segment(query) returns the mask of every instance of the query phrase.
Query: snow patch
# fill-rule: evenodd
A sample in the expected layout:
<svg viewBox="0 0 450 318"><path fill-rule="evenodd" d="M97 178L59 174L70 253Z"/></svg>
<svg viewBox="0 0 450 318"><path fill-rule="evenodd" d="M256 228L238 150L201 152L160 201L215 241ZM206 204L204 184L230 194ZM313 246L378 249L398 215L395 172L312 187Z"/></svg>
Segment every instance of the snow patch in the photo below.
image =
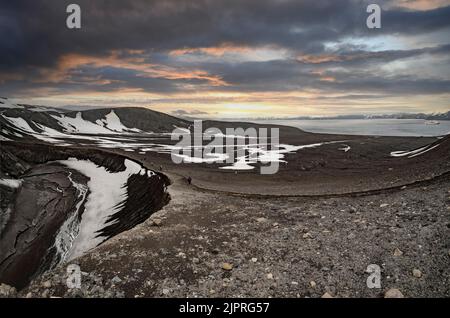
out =
<svg viewBox="0 0 450 318"><path fill-rule="evenodd" d="M10 100L6 98L0 97L0 108L7 108L12 109L21 108L23 109L24 107L11 102Z"/></svg>
<svg viewBox="0 0 450 318"><path fill-rule="evenodd" d="M129 128L125 126L121 123L120 119L114 111L115 110L111 110L111 112L105 116L105 119L98 119L96 122L98 125L103 126L110 130L117 132L125 132L129 131L136 132L140 132L142 131L136 128Z"/></svg>
<svg viewBox="0 0 450 318"><path fill-rule="evenodd" d="M6 186L12 188L19 188L22 183L23 180L21 179L1 179L0 177L0 185Z"/></svg>
<svg viewBox="0 0 450 318"><path fill-rule="evenodd" d="M50 116L57 120L60 125L64 128L66 132L71 133L97 134L109 134L113 133L113 132L99 125L93 123L84 119L81 112L77 112L76 117L74 118L68 116L62 115L59 116L53 115Z"/></svg>
<svg viewBox="0 0 450 318"><path fill-rule="evenodd" d="M24 132L33 134L36 133L30 126L27 121L20 117L14 118L15 117L10 117L3 115L1 116L4 118L10 123L20 130L21 130Z"/></svg>
<svg viewBox="0 0 450 318"><path fill-rule="evenodd" d="M395 151L390 153L391 156L394 157L406 157L411 158L422 155L423 154L439 146L439 144L437 144L432 146L428 145L414 150L404 151Z"/></svg>
<svg viewBox="0 0 450 318"><path fill-rule="evenodd" d="M130 175L141 173L145 168L130 160L126 159L124 163L126 167L126 170L114 173L108 172L103 166L98 166L94 163L88 160L80 160L71 158L71 159L59 161L61 163L80 172L90 178L88 182L89 193L85 205L85 210L82 216L79 228L79 233L67 254L67 260L71 260L82 255L87 251L95 247L105 240L101 237L97 237L99 231L103 229L107 224L108 217L118 211L118 204L127 198L127 190L126 183Z"/></svg>
<svg viewBox="0 0 450 318"><path fill-rule="evenodd" d="M343 147L337 149L345 152L347 152L352 148L348 145L343 145Z"/></svg>
<svg viewBox="0 0 450 318"><path fill-rule="evenodd" d="M52 268L53 267L61 263L65 262L76 238L78 236L80 227L79 226L80 222L79 221L80 209L82 205L85 201L88 190L88 187L83 184L76 182L72 179L72 172L70 172L68 177L72 184L77 190L78 201L74 210L70 216L68 217L60 228L56 236L54 245L59 256L58 263L52 264Z"/></svg>

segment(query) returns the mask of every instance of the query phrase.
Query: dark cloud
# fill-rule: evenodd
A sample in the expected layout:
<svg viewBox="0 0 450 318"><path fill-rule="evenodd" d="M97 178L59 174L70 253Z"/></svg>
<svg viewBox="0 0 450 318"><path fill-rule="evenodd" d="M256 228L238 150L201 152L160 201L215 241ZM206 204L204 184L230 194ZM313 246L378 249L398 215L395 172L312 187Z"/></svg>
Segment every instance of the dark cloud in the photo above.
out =
<svg viewBox="0 0 450 318"><path fill-rule="evenodd" d="M76 0L82 9L82 29L70 30L65 27L66 6L74 1L34 0L2 1L0 8L0 88L0 92L6 95L45 88L53 92L75 92L90 89L105 93L126 88L165 94L207 90L254 92L316 90L374 93L383 92L387 94L437 94L450 92L449 79L443 75L430 78L388 74L377 70L387 63L426 56L433 58L449 58L450 45L400 50L373 51L364 46L347 43L345 39L363 37L368 41L381 35L407 36L412 37L440 30L450 30L450 6L429 10L415 11L395 7L395 1L383 1L382 29L369 31L366 27L366 5L372 1L356 0L307 0L303 1L245 0L95 0ZM173 49L216 47L221 45L251 47L273 47L289 51L290 56L263 61L193 61L178 60L168 54ZM112 53L117 53L109 65L90 63L61 67L61 57L75 54L106 60ZM128 58L136 66L145 64L162 66L168 69L152 71L118 63ZM330 42L341 43L333 52L326 45ZM178 77L169 73L179 72L184 73ZM129 50L144 50L139 53L130 53ZM60 77L53 81L49 79L51 75Z"/></svg>
<svg viewBox="0 0 450 318"><path fill-rule="evenodd" d="M382 34L413 34L424 33L450 26L450 6L427 11L410 11L395 9L383 12L383 28L375 33L368 30L365 25L367 1L351 0L336 1L332 0L283 1L263 0L218 0L214 1L202 0L125 0L80 0L76 2L82 7L82 28L78 30L70 30L65 27L65 8L71 1L38 0L32 1L16 0L14 1L2 1L0 13L0 62L3 69L23 68L27 66L52 66L62 54L75 53L100 56L112 50L125 49L142 49L158 51L188 47L190 48L216 46L222 43L232 43L236 45L271 45L299 49L305 52L316 52L322 50L324 41L337 40L346 37L364 34L370 36Z"/></svg>

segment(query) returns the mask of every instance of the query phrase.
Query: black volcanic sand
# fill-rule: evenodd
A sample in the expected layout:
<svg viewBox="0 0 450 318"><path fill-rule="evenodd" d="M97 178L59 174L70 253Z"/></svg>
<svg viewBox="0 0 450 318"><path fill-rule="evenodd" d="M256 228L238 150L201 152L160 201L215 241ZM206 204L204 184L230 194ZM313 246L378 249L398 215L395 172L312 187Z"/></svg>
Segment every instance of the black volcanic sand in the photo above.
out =
<svg viewBox="0 0 450 318"><path fill-rule="evenodd" d="M169 155L148 152L144 155L134 152L114 151L128 157L144 162L154 169L159 169L162 165L163 170L186 177L191 176L193 184L202 189L236 193L286 196L287 195L317 195L358 192L400 186L422 180L430 179L450 171L450 137L446 137L438 147L429 152L414 158L399 157L395 158L390 156L391 151L410 150L435 142L438 138L411 138L359 136L347 136L304 133L297 129L297 138L293 133L281 138L281 142L296 145L310 144L327 141L343 141L342 143L328 144L315 148L303 149L285 156L286 163L280 163L278 173L271 175L261 175L259 167L249 171L243 171L223 170L218 168L226 164L183 164L177 165L172 162ZM338 150L346 144L352 148L347 152Z"/></svg>

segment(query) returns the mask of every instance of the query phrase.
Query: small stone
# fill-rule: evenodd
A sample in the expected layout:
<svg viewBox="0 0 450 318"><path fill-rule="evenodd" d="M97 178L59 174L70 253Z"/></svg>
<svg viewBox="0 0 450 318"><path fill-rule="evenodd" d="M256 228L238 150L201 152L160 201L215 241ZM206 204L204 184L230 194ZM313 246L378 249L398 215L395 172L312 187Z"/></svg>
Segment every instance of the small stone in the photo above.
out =
<svg viewBox="0 0 450 318"><path fill-rule="evenodd" d="M154 226L158 226L158 227L162 225L162 220L158 218L154 218L156 219L153 219L152 224Z"/></svg>
<svg viewBox="0 0 450 318"><path fill-rule="evenodd" d="M43 281L42 286L45 288L51 288L52 285L50 280L48 280L44 282Z"/></svg>
<svg viewBox="0 0 450 318"><path fill-rule="evenodd" d="M297 286L299 283L295 281L292 281L291 284Z"/></svg>
<svg viewBox="0 0 450 318"><path fill-rule="evenodd" d="M256 263L258 259L254 257L255 258L253 258L250 260L254 263Z"/></svg>
<svg viewBox="0 0 450 318"><path fill-rule="evenodd" d="M197 258L193 258L192 261L194 264L197 264L201 261Z"/></svg>
<svg viewBox="0 0 450 318"><path fill-rule="evenodd" d="M422 276L422 272L418 269L413 269L412 274L413 272L413 276L417 278L421 278Z"/></svg>
<svg viewBox="0 0 450 318"><path fill-rule="evenodd" d="M387 291L386 292L384 298L404 298L404 296L401 292L401 291L395 288L392 288Z"/></svg>
<svg viewBox="0 0 450 318"><path fill-rule="evenodd" d="M384 208L390 205L386 203L384 203L380 205L380 208Z"/></svg>
<svg viewBox="0 0 450 318"><path fill-rule="evenodd" d="M333 297L330 293L326 292L320 297L323 298L333 298Z"/></svg>
<svg viewBox="0 0 450 318"><path fill-rule="evenodd" d="M273 227L278 227L279 225L279 223L273 223Z"/></svg>
<svg viewBox="0 0 450 318"><path fill-rule="evenodd" d="M216 255L219 254L220 250L219 252L219 249L216 248L211 251L212 253L212 254Z"/></svg>
<svg viewBox="0 0 450 318"><path fill-rule="evenodd" d="M2 284L4 283L0 284L0 298L3 297L10 297L15 296L16 292L17 292L15 288L6 284Z"/></svg>
<svg viewBox="0 0 450 318"><path fill-rule="evenodd" d="M268 273L266 276L268 280L269 279L272 280L273 278L273 274L272 273Z"/></svg>
<svg viewBox="0 0 450 318"><path fill-rule="evenodd" d="M223 263L222 268L224 270L229 271L233 269L233 265L229 263Z"/></svg>
<svg viewBox="0 0 450 318"><path fill-rule="evenodd" d="M400 249L396 248L395 249L393 253L394 256L399 257L397 256L402 256L403 254L403 253Z"/></svg>
<svg viewBox="0 0 450 318"><path fill-rule="evenodd" d="M267 219L263 217L260 217L256 219L257 222L262 223L269 221Z"/></svg>
<svg viewBox="0 0 450 318"><path fill-rule="evenodd" d="M312 238L312 235L308 232L302 235L304 236L301 236L305 239L310 238Z"/></svg>
<svg viewBox="0 0 450 318"><path fill-rule="evenodd" d="M170 292L170 290L168 289L163 289L162 291L163 295L168 295Z"/></svg>
<svg viewBox="0 0 450 318"><path fill-rule="evenodd" d="M312 288L315 288L317 285L315 281L310 281L310 283L309 283Z"/></svg>
<svg viewBox="0 0 450 318"><path fill-rule="evenodd" d="M48 298L50 294L50 293L49 289L47 289L41 294L42 298Z"/></svg>
<svg viewBox="0 0 450 318"><path fill-rule="evenodd" d="M122 278L121 280L118 276L114 276L111 281L114 285L115 284L122 282Z"/></svg>

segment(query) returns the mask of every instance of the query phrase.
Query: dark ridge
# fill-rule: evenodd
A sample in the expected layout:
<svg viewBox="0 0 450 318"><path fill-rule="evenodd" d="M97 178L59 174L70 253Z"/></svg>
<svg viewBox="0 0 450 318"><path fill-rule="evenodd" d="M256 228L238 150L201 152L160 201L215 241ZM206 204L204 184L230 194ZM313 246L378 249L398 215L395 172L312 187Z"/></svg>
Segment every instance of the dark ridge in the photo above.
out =
<svg viewBox="0 0 450 318"><path fill-rule="evenodd" d="M31 168L30 163L17 157L15 153L17 149L15 147L11 148L5 147L3 143L0 143L0 177L7 176L7 177L11 176L17 178Z"/></svg>
<svg viewBox="0 0 450 318"><path fill-rule="evenodd" d="M0 219L0 237L0 280L20 289L26 286L30 280L58 263L58 255L54 246L56 236L61 226L74 210L80 199L77 195L77 191L68 180L69 173L80 183L87 184L89 179L81 173L54 162L56 160L75 158L82 160L89 160L111 172L118 172L126 169L124 162L126 157L93 149L57 147L49 145L11 142L0 142L0 176L23 178L23 186L17 190L0 186L0 207L11 208L11 215ZM105 236L106 240L141 223L169 202L170 196L166 190L171 180L161 173L156 173L150 177L138 174L130 176L127 181L128 197L118 205L120 210L108 219L119 221L106 227L99 232L99 236ZM80 221L83 211L83 205L78 215ZM22 220L29 220L25 224Z"/></svg>
<svg viewBox="0 0 450 318"><path fill-rule="evenodd" d="M94 109L81 111L83 119L93 122L99 119L103 119L108 114L112 111L114 111L120 119L122 124L129 128L137 128L144 131L159 132L163 132L172 131L176 125L185 128L187 128L192 122L169 115L145 108L137 107L119 107L117 108L110 108ZM79 111L65 113L66 116L75 117Z"/></svg>
<svg viewBox="0 0 450 318"><path fill-rule="evenodd" d="M31 128L37 132L42 131L35 124L40 124L58 131L62 132L66 131L52 115L58 116L63 115L68 117L75 118L78 113L82 113L82 118L93 123L100 119L105 119L103 118L113 110L119 118L122 124L131 129L136 128L148 132L168 132L173 130L176 126L186 128L192 125L190 121L182 119L163 113L140 107L107 108L83 110L79 111L67 111L63 113L49 109L48 111L43 112L31 110L32 106L26 104L26 108L11 108L1 109L1 113L7 117L18 118L22 118L29 124ZM0 116L0 128L6 128L13 131L24 135L24 133L14 128L14 126ZM3 134L6 137L17 138L14 137Z"/></svg>
<svg viewBox="0 0 450 318"><path fill-rule="evenodd" d="M74 212L80 199L77 195L77 190L67 180L70 171L73 177L77 176L86 183L88 179L76 171L64 170L62 166L52 163L45 165L35 165L28 171L32 174L24 176L23 184L12 197L11 213L1 233L0 248L0 281L20 289L26 286L35 275L49 269L52 263L51 259L53 255L48 251L54 244L58 231L69 215Z"/></svg>
<svg viewBox="0 0 450 318"><path fill-rule="evenodd" d="M423 148L422 152L423 151L426 151L433 147L437 146L439 146L435 148L438 152L441 148L445 148L446 150L444 151L450 151L450 135L447 135L423 147L416 147L418 148L407 150L410 151L414 151Z"/></svg>
<svg viewBox="0 0 450 318"><path fill-rule="evenodd" d="M2 117L0 115L0 135L12 140L18 139L23 140L28 140L32 141L37 139L28 135L28 133L25 133L9 122ZM18 134L23 137L21 137L12 135L15 133ZM30 127L34 127L38 128L35 125L31 124Z"/></svg>
<svg viewBox="0 0 450 318"><path fill-rule="evenodd" d="M7 173L12 176L18 177L22 174L33 164L40 164L57 160L66 160L70 158L75 158L83 160L90 160L96 164L104 167L110 172L120 172L126 169L124 162L125 158L119 155L105 152L88 148L79 148L57 147L51 145L23 143L18 143L6 141L0 142L1 153L0 171Z"/></svg>
<svg viewBox="0 0 450 318"><path fill-rule="evenodd" d="M147 218L167 204L170 200L170 195L166 190L168 185L170 185L170 179L166 176L156 171L156 175L151 176L136 174L129 177L127 183L128 194L127 198L118 204L119 211L108 218L107 222L114 221L118 221L98 231L97 237L106 237L105 241L122 232L130 229L146 220Z"/></svg>
<svg viewBox="0 0 450 318"><path fill-rule="evenodd" d="M32 123L34 122L59 131L63 131L63 128L58 124L57 120L50 116L52 115L56 115L60 113L52 111L42 112L32 111L28 109L18 108L10 108L12 109L7 109L2 112L2 114L8 117L17 118L22 118L27 121L31 128L32 128L36 131L40 131L40 129ZM0 121L0 125L3 125L5 123Z"/></svg>

